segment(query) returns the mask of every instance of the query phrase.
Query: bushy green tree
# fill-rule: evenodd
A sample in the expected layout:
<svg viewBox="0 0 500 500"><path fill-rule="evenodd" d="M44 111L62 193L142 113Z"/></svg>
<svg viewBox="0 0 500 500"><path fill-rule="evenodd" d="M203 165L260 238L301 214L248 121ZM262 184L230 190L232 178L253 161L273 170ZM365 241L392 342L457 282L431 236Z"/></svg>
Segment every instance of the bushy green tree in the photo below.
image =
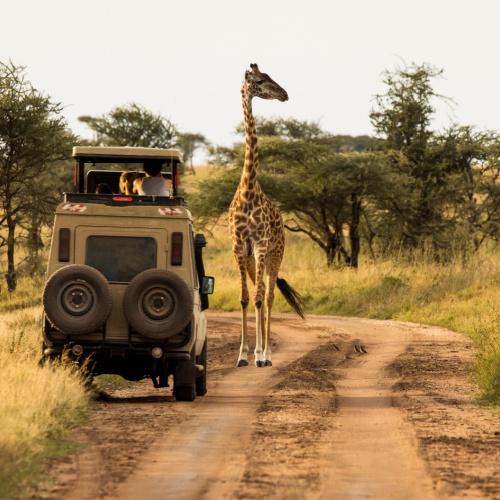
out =
<svg viewBox="0 0 500 500"><path fill-rule="evenodd" d="M431 123L434 112L433 99L440 97L433 89L432 80L443 72L426 64L418 65L414 64L392 72L386 72L384 78L386 92L376 96L376 108L369 114L375 130L384 141L381 147L387 152L395 151L401 154L393 155L395 162L394 167L409 177L408 194L402 200L393 200L393 208L398 214L400 234L394 236L399 239L402 245L414 248L420 247L429 239L435 247L443 247L445 243L441 237L449 230L445 207L449 202L450 172L440 160L442 144L436 138L431 128Z"/></svg>
<svg viewBox="0 0 500 500"><path fill-rule="evenodd" d="M51 174L56 163L70 157L71 146L75 138L69 131L65 121L61 114L62 106L36 89L25 77L25 68L11 63L0 63L0 179L0 201L1 205L0 222L0 247L5 247L7 255L7 268L6 279L9 291L16 289L16 267L15 255L16 231L21 224L29 227L39 236L39 229L42 219L54 202L54 194L61 187Z"/></svg>
<svg viewBox="0 0 500 500"><path fill-rule="evenodd" d="M159 114L154 113L135 103L116 107L109 112L99 117L80 116L79 120L87 125L95 134L95 143L103 146L124 146L168 148L174 146L177 140L177 131L175 126L166 118Z"/></svg>
<svg viewBox="0 0 500 500"><path fill-rule="evenodd" d="M453 231L450 237L460 238L461 248L464 252L477 251L486 239L500 240L500 136L497 132L485 131L477 131L468 126L454 126L435 136L434 147L436 154L435 162L447 175L446 205L444 209L446 218Z"/></svg>
<svg viewBox="0 0 500 500"><path fill-rule="evenodd" d="M293 121L293 134L289 132L290 119L266 120L262 132L267 131L268 135L259 137L260 168L259 179L265 192L279 204L285 215L287 230L304 233L324 251L327 264L346 262L357 268L360 245L360 231L365 222L361 220L363 211L372 212L375 197L387 192L391 181L384 155L376 152L339 152L329 139L330 135L308 122L303 122L302 134L299 120ZM244 149L240 144L227 150L224 163L230 166L204 183L202 189L190 198L190 205L202 223L218 217L227 210L240 178Z"/></svg>
<svg viewBox="0 0 500 500"><path fill-rule="evenodd" d="M477 250L485 239L498 237L498 133L474 131L471 127L454 125L441 133L431 130L431 123L435 110L433 104L436 99L444 99L434 91L432 81L443 72L426 64L413 64L393 72L385 72L386 92L376 96L376 106L370 115L375 130L383 140L380 147L392 160L394 169L405 175L406 181L403 198L392 198L384 224L392 229L384 235L386 242L392 240L396 244L411 248L424 248L428 243L432 247L436 258L449 258L456 249L466 254L470 249Z"/></svg>

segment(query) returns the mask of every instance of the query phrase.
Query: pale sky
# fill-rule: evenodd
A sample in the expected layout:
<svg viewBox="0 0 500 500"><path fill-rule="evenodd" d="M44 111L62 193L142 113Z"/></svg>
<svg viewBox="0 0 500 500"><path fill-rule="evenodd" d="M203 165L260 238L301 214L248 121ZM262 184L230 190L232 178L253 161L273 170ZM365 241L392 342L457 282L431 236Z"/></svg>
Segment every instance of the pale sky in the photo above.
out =
<svg viewBox="0 0 500 500"><path fill-rule="evenodd" d="M436 90L456 101L456 109L441 105L435 127L444 127L452 121L490 129L500 129L500 1L494 0L302 0L211 0L0 0L2 27L0 31L0 60L25 65L32 84L65 105L64 113L71 128L81 136L91 137L89 130L76 119L81 114L99 115L118 105L136 102L169 118L183 131L201 132L214 143L229 144L237 140L234 129L241 120L240 87L244 71L250 62L254 62L287 90L290 98L288 102L258 100L254 105L254 113L266 116L286 116L319 121L323 127L333 133L363 134L372 132L368 116L374 94L381 91L381 73L405 62L428 62L445 70L444 77L436 81Z"/></svg>

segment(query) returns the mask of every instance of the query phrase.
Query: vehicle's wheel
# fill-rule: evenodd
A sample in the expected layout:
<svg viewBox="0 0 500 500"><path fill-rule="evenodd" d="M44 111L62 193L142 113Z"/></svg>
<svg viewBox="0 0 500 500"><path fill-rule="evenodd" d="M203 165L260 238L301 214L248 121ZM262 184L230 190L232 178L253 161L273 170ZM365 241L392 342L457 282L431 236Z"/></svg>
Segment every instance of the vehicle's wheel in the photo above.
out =
<svg viewBox="0 0 500 500"><path fill-rule="evenodd" d="M204 396L207 392L207 339L205 339L202 351L198 359L197 364L201 365L205 368L202 372L197 375L196 380L196 396Z"/></svg>
<svg viewBox="0 0 500 500"><path fill-rule="evenodd" d="M183 386L175 387L174 385L174 390L173 392L174 396L177 401L193 401L196 397L195 388L194 384L190 386Z"/></svg>
<svg viewBox="0 0 500 500"><path fill-rule="evenodd" d="M135 276L130 283L124 295L123 302L124 315L132 327L139 333L145 337L156 340L163 340L179 333L188 325L192 318L193 310L193 295L185 281L173 272L157 269L149 269Z"/></svg>
<svg viewBox="0 0 500 500"><path fill-rule="evenodd" d="M107 280L98 270L86 265L68 265L58 270L48 279L43 292L43 304L46 316L54 327L68 335L79 335L93 332L102 326L110 314L112 307L112 298Z"/></svg>

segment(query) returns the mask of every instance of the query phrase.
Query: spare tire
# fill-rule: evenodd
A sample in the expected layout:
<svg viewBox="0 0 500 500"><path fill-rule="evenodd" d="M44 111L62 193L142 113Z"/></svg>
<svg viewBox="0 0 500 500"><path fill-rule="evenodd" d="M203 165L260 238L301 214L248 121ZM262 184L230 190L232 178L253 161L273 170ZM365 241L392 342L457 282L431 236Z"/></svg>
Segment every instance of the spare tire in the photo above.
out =
<svg viewBox="0 0 500 500"><path fill-rule="evenodd" d="M101 272L92 267L85 265L68 265L57 270L47 281L43 292L43 304L46 316L54 327L68 335L79 335L94 332L104 324L112 309L112 299L108 282Z"/></svg>
<svg viewBox="0 0 500 500"><path fill-rule="evenodd" d="M156 340L163 340L179 333L191 322L193 311L193 295L185 281L173 272L157 269L149 269L135 276L130 283L124 295L123 302L124 315L134 330L145 337Z"/></svg>

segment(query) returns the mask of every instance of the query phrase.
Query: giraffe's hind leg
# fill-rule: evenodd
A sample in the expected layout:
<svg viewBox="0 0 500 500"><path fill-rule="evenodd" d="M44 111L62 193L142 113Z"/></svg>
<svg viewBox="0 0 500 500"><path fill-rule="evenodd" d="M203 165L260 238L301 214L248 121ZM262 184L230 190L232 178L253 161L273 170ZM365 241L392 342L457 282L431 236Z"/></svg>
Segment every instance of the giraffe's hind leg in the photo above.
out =
<svg viewBox="0 0 500 500"><path fill-rule="evenodd" d="M264 276L266 256L266 248L262 248L255 251L255 264L256 268L255 279L255 293L254 298L256 321L256 335L254 355L255 355L255 364L257 367L261 367L265 366L265 361L263 353L263 346L264 312L264 301L265 295Z"/></svg>
<svg viewBox="0 0 500 500"><path fill-rule="evenodd" d="M279 250L275 250L270 256L268 263L268 273L266 287L266 312L264 329L264 349L263 353L265 366L272 366L272 361L270 339L271 330L270 330L272 309L274 301L274 292L279 270L281 263L283 252Z"/></svg>

